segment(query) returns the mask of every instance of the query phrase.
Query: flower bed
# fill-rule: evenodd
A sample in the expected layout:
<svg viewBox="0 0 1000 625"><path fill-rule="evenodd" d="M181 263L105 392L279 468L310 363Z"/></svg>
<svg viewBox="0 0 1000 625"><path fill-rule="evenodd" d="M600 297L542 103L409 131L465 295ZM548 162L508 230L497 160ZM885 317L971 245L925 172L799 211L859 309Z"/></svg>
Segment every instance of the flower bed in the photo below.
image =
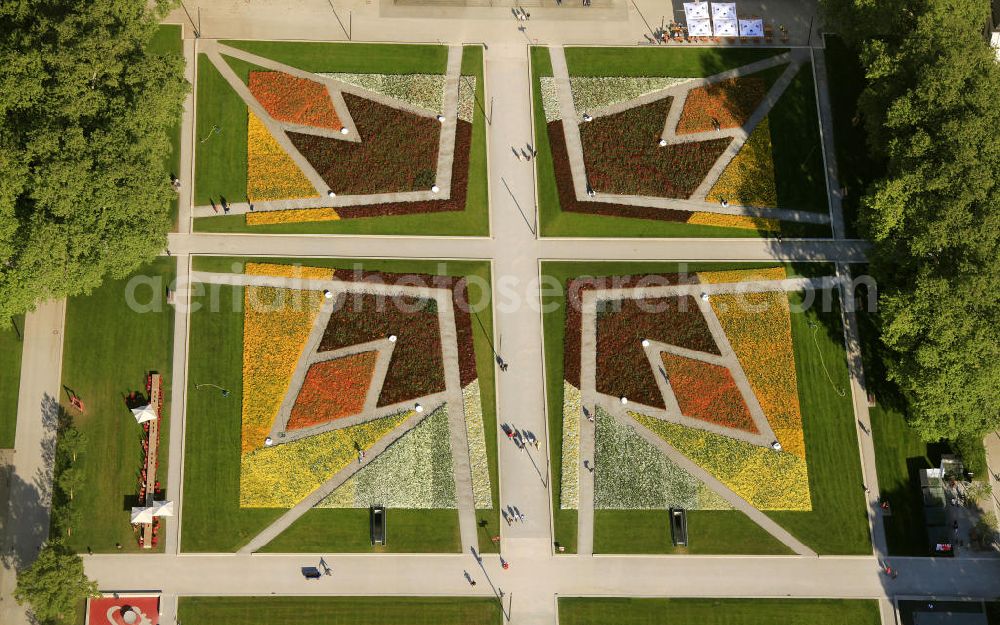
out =
<svg viewBox="0 0 1000 625"><path fill-rule="evenodd" d="M360 413L364 406L366 397L371 384L378 353L371 351L317 363L310 366L292 409L286 428L290 430L300 429L328 422Z"/></svg>
<svg viewBox="0 0 1000 625"><path fill-rule="evenodd" d="M247 197L252 201L258 201L314 197L318 196L316 190L289 155L281 147L264 124L250 111L248 117L247 162Z"/></svg>
<svg viewBox="0 0 1000 625"><path fill-rule="evenodd" d="M327 87L318 82L275 71L251 71L249 74L248 89L274 120L339 131L342 125L332 104Z"/></svg>
<svg viewBox="0 0 1000 625"><path fill-rule="evenodd" d="M683 415L714 424L754 433L758 431L747 406L729 370L721 366L664 352L661 357L671 389L677 400Z"/></svg>
<svg viewBox="0 0 1000 625"><path fill-rule="evenodd" d="M441 125L436 119L425 117L383 105L370 100L344 93L344 99L347 104L361 139L360 143L308 134L287 132L295 148L310 162L329 187L338 194L351 195L429 190L435 182Z"/></svg>
<svg viewBox="0 0 1000 625"><path fill-rule="evenodd" d="M357 459L357 447L367 450L388 433L403 423L412 413L407 411L347 428L333 430L279 445L257 449L243 455L241 459L240 490L240 506L246 508L290 508Z"/></svg>
<svg viewBox="0 0 1000 625"><path fill-rule="evenodd" d="M242 452L245 453L262 447L289 387L289 383L305 347L311 329L319 313L324 298L321 292L249 286L245 290L243 361Z"/></svg>
<svg viewBox="0 0 1000 625"><path fill-rule="evenodd" d="M780 232L780 222L776 219L706 212L694 212L686 222L693 225L702 225L755 230L762 232Z"/></svg>
<svg viewBox="0 0 1000 625"><path fill-rule="evenodd" d="M492 509L492 495L486 443L480 387L478 378L463 388L463 405L470 459L474 500L476 509Z"/></svg>
<svg viewBox="0 0 1000 625"><path fill-rule="evenodd" d="M249 212L245 214L245 220L248 225L267 225L289 223L332 221L341 220L340 216L334 208L317 208L315 209L297 209Z"/></svg>
<svg viewBox="0 0 1000 625"><path fill-rule="evenodd" d="M616 114L600 117L579 126L588 181L594 190L609 193L687 199L694 192L731 141L726 138L658 146L665 119L674 98L667 97L652 103L635 107Z"/></svg>
<svg viewBox="0 0 1000 625"><path fill-rule="evenodd" d="M690 81L690 78L659 77L634 77L622 76L600 77L587 77L571 76L570 83L576 114L591 113L609 106L625 102L671 87Z"/></svg>
<svg viewBox="0 0 1000 625"><path fill-rule="evenodd" d="M321 73L320 75L369 91L401 101L434 113L442 113L444 106L444 92L446 85L446 77L442 74L425 74Z"/></svg>
<svg viewBox="0 0 1000 625"><path fill-rule="evenodd" d="M707 196L707 200L720 202L725 199L734 204L761 207L777 207L777 200L771 138L768 120L766 116L749 136L744 144L713 186Z"/></svg>
<svg viewBox="0 0 1000 625"><path fill-rule="evenodd" d="M245 265L244 270L244 275L261 276L270 276L300 279L331 280L334 274L334 270L329 268L313 267L298 265L289 265L266 263L258 263L250 262Z"/></svg>
<svg viewBox="0 0 1000 625"><path fill-rule="evenodd" d="M754 507L763 510L779 510L808 511L812 509L806 460L792 453L776 451L705 431L685 427L636 413L630 413L638 422L662 438L694 462L706 470Z"/></svg>
<svg viewBox="0 0 1000 625"><path fill-rule="evenodd" d="M580 390L568 382L564 381L563 390L563 413L560 505L561 509L577 509L579 505L580 440L580 430L582 414L582 399Z"/></svg>
<svg viewBox="0 0 1000 625"><path fill-rule="evenodd" d="M676 128L676 134L684 134L709 131L713 130L713 118L717 120L722 128L736 128L742 126L766 95L767 83L760 77L749 76L729 79L703 87L696 88L689 91L684 107Z"/></svg>
<svg viewBox="0 0 1000 625"><path fill-rule="evenodd" d="M665 404L641 341L647 339L714 354L720 353L693 296L641 299L627 299L605 302L606 312L598 308L597 323L597 392L619 397L626 396L629 400L653 407L664 408Z"/></svg>
<svg viewBox="0 0 1000 625"><path fill-rule="evenodd" d="M381 505L392 508L421 509L456 508L456 494L446 406L442 405L387 448L384 452L367 461L357 472L320 503L318 507L347 508L367 508L374 505Z"/></svg>
<svg viewBox="0 0 1000 625"><path fill-rule="evenodd" d="M797 378L788 299L784 292L713 295L709 300L760 404L762 409L784 450L805 459L805 449L802 419L798 394ZM778 267L773 269L736 272L707 272L698 274L706 282L730 282L749 279L785 279L784 268Z"/></svg>

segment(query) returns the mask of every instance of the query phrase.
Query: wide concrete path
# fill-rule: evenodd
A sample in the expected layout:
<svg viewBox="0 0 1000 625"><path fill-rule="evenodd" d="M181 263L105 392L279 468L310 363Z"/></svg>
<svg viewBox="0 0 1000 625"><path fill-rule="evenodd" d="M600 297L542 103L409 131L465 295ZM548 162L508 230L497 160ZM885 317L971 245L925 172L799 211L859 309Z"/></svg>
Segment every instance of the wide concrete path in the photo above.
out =
<svg viewBox="0 0 1000 625"><path fill-rule="evenodd" d="M26 316L23 333L25 347L23 351L14 456L10 476L8 512L3 526L2 561L0 588L4 600L0 602L0 624L19 625L30 623L24 610L13 601L11 594L16 583L14 572L33 563L39 549L49 535L52 472L61 389L61 371L66 301L59 300L42 303Z"/></svg>

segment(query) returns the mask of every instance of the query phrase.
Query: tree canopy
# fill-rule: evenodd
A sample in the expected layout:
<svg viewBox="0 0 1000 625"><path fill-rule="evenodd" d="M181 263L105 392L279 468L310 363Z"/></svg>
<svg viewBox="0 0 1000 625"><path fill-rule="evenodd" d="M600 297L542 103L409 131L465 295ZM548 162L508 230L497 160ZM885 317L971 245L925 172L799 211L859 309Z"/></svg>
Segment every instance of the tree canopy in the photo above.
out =
<svg viewBox="0 0 1000 625"><path fill-rule="evenodd" d="M170 202L173 192L163 160L171 148L167 130L180 116L183 97L189 87L183 77L183 59L177 54L152 54L147 47L167 6L167 0L8 0L0 3L0 129L0 319L29 309L38 300L89 292L107 276L122 277L163 249L170 224Z"/></svg>
<svg viewBox="0 0 1000 625"><path fill-rule="evenodd" d="M875 243L870 268L879 285L881 339L887 349L887 372L907 398L911 423L927 439L950 438L986 432L1000 421L1000 265L1000 109L1000 67L982 35L989 11L988 0L824 0L828 20L858 49L868 83L858 102L872 152L886 161L886 175L872 183L862 201L860 228Z"/></svg>
<svg viewBox="0 0 1000 625"><path fill-rule="evenodd" d="M86 576L81 557L57 541L47 543L33 564L18 574L14 596L19 604L29 603L33 612L39 623L75 623L76 610L80 601L88 597L98 596L96 583Z"/></svg>

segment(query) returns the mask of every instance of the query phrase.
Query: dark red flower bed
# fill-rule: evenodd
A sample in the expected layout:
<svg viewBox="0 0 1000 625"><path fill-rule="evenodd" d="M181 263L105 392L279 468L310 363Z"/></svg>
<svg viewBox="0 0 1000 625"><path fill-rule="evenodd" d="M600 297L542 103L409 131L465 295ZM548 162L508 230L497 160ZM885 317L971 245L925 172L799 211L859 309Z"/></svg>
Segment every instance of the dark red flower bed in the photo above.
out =
<svg viewBox="0 0 1000 625"><path fill-rule="evenodd" d="M292 143L313 166L331 189L337 193L347 195L428 190L435 183L441 124L436 120L383 105L345 92L343 96L362 140L360 143L307 134L287 132Z"/></svg>
<svg viewBox="0 0 1000 625"><path fill-rule="evenodd" d="M605 302L603 308L598 308L597 325L597 359L596 384L599 392L614 396L626 396L632 401L661 408L665 405L641 342L645 338L695 350L718 354L718 348L693 296L637 300L630 299ZM651 312L643 308L656 310Z"/></svg>
<svg viewBox="0 0 1000 625"><path fill-rule="evenodd" d="M695 284L699 282L695 274L682 275L676 274L647 274L604 277L580 277L569 280L566 285L566 319L564 341L564 378L579 389L580 383L581 349L581 325L580 314L582 295L584 291L607 288L633 288L639 286L660 286L682 284Z"/></svg>
<svg viewBox="0 0 1000 625"><path fill-rule="evenodd" d="M672 98L665 98L655 102L629 109L620 113L598 118L580 125L580 133L588 180L594 190L609 193L686 199L697 189L713 165L732 140L728 138L668 145L662 148L658 145Z"/></svg>
<svg viewBox="0 0 1000 625"><path fill-rule="evenodd" d="M469 164L471 145L472 124L458 119L456 132L454 161L453 159L451 192L449 200L433 200L406 202L385 203L337 208L337 213L344 219L351 218L415 214L452 211L464 211L466 207L467 188L469 176Z"/></svg>
<svg viewBox="0 0 1000 625"><path fill-rule="evenodd" d="M436 302L430 302L434 314L425 311L411 312L415 302L413 298L389 298L366 294L347 297L332 316L319 350L326 351L395 334L399 337L395 347L378 405L388 405L444 390L443 368L436 308ZM461 277L345 270L338 270L333 279L348 282L368 282L386 284L424 285L433 288L445 288L452 291L456 326L461 386L465 386L477 378L476 355L473 341L471 316L468 310L466 280ZM399 327L415 333L418 338L407 341ZM434 371L429 372L426 379L421 378L423 369L430 366ZM431 357L431 351L437 365L431 366L425 361ZM427 348L429 354L423 355L420 350ZM338 324L350 327L338 328Z"/></svg>
<svg viewBox="0 0 1000 625"><path fill-rule="evenodd" d="M560 119L548 124L548 133L553 162L555 179L561 211L679 222L686 222L692 213L685 211L626 205L612 203L579 201L576 197L566 148L563 124Z"/></svg>

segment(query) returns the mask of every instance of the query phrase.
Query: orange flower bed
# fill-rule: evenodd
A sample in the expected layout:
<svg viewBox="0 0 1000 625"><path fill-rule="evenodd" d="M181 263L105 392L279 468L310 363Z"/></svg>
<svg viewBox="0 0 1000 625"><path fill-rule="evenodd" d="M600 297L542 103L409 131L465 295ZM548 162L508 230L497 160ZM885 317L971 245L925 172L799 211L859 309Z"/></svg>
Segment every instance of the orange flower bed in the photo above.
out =
<svg viewBox="0 0 1000 625"><path fill-rule="evenodd" d="M290 223L328 221L335 221L340 220L340 216L334 208L297 209L248 212L245 216L246 225L268 225Z"/></svg>
<svg viewBox="0 0 1000 625"><path fill-rule="evenodd" d="M342 124L334 108L325 84L274 71L254 71L249 74L248 87L252 94L275 120L335 130L340 130Z"/></svg>
<svg viewBox="0 0 1000 625"><path fill-rule="evenodd" d="M328 422L356 414L362 410L371 382L377 357L376 352L371 351L313 364L308 371L304 382L293 407L287 426L289 430L300 429Z"/></svg>
<svg viewBox="0 0 1000 625"><path fill-rule="evenodd" d="M676 127L676 134L686 134L713 130L712 118L718 119L721 128L736 128L742 126L750 115L759 105L765 96L767 89L765 81L758 77L740 77L693 89L688 93L681 116Z"/></svg>
<svg viewBox="0 0 1000 625"><path fill-rule="evenodd" d="M677 400L683 415L714 424L754 433L758 432L748 408L729 370L725 367L669 353L662 353L661 357L672 389Z"/></svg>

